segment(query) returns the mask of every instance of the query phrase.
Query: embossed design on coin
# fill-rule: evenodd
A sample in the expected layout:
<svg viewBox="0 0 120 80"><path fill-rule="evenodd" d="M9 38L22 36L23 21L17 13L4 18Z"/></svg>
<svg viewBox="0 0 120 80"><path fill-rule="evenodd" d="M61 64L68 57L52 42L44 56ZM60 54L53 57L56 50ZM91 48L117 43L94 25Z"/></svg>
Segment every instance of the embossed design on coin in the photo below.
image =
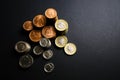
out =
<svg viewBox="0 0 120 80"><path fill-rule="evenodd" d="M23 25L23 29L26 31L31 31L33 28L32 21L25 21Z"/></svg>
<svg viewBox="0 0 120 80"><path fill-rule="evenodd" d="M42 47L38 46L35 46L33 49L33 53L36 55L41 55L43 52L44 51Z"/></svg>
<svg viewBox="0 0 120 80"><path fill-rule="evenodd" d="M48 64L47 62L44 66L44 71L48 73L49 73L53 71L55 67L53 63L49 62Z"/></svg>
<svg viewBox="0 0 120 80"><path fill-rule="evenodd" d="M39 42L40 46L43 47L50 47L51 45L51 41L49 39L45 38L41 38L41 40Z"/></svg>
<svg viewBox="0 0 120 80"><path fill-rule="evenodd" d="M56 10L52 8L48 8L47 10L46 8L45 15L46 17L52 19L57 17L57 11Z"/></svg>
<svg viewBox="0 0 120 80"><path fill-rule="evenodd" d="M44 51L43 54L43 58L47 60L52 58L53 56L53 51L49 49L49 50Z"/></svg>

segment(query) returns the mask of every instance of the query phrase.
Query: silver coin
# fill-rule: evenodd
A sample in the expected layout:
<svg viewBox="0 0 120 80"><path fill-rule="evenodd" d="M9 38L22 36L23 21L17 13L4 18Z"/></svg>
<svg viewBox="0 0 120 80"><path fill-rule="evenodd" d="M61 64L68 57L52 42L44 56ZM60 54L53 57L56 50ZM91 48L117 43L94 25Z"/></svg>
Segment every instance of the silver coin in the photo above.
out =
<svg viewBox="0 0 120 80"><path fill-rule="evenodd" d="M24 55L20 57L19 61L19 65L23 68L28 68L32 65L34 61L32 56L27 54L28 55Z"/></svg>
<svg viewBox="0 0 120 80"><path fill-rule="evenodd" d="M51 63L46 63L44 66L44 71L48 73L52 72L53 71L55 67L53 63L49 62Z"/></svg>
<svg viewBox="0 0 120 80"><path fill-rule="evenodd" d="M47 50L43 52L43 58L49 60L47 59L51 59L53 56L53 51L51 50Z"/></svg>
<svg viewBox="0 0 120 80"><path fill-rule="evenodd" d="M15 45L15 50L20 53L26 52L30 51L31 47L30 44L24 41L18 41Z"/></svg>
<svg viewBox="0 0 120 80"><path fill-rule="evenodd" d="M50 40L46 38L42 38L39 42L40 46L43 47L50 47L51 45L51 41Z"/></svg>
<svg viewBox="0 0 120 80"><path fill-rule="evenodd" d="M33 53L36 55L38 55L42 54L44 50L43 49L43 48L39 46L35 46L33 49Z"/></svg>

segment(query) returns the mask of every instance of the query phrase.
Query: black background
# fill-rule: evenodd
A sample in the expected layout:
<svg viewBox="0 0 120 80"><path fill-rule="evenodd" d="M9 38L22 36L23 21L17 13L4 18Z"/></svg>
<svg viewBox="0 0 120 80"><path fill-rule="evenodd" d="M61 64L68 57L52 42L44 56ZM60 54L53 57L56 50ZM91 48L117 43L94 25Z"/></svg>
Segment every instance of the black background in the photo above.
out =
<svg viewBox="0 0 120 80"><path fill-rule="evenodd" d="M1 16L0 37L0 63L1 65L0 76L4 78L3 80L5 79L18 80L120 80L120 0L10 0L2 2ZM67 34L69 41L75 43L77 47L77 51L75 55L71 56L67 56L64 52L63 49L59 49L54 46L53 44L52 49L54 52L54 56L51 60L47 61L42 58L41 56L37 57L38 56L33 55L32 50L29 53L35 58L35 62L34 63L29 69L24 69L26 70L21 69L18 64L19 59L20 55L14 51L14 46L17 41L23 40L29 42L32 46L36 45L29 41L28 34L22 29L22 25L24 21L28 20L32 20L35 15L40 14L44 14L44 11L50 7L54 8L57 10L59 18L65 19L69 24L69 31ZM52 73L48 74L45 73L43 69L44 64L48 62L53 62L55 65L55 69Z"/></svg>

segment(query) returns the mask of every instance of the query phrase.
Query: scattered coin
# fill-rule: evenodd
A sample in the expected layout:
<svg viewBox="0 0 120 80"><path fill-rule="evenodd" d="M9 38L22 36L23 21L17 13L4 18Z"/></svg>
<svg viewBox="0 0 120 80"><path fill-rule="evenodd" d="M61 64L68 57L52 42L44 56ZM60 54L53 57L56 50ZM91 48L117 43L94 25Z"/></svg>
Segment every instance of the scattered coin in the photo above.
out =
<svg viewBox="0 0 120 80"><path fill-rule="evenodd" d="M45 38L41 38L41 40L39 42L40 46L43 47L50 47L51 45L51 41L49 39Z"/></svg>
<svg viewBox="0 0 120 80"><path fill-rule="evenodd" d="M49 49L49 50L44 51L43 54L43 58L47 60L52 58L53 56L53 51Z"/></svg>
<svg viewBox="0 0 120 80"><path fill-rule="evenodd" d="M33 49L33 53L36 55L41 55L43 52L44 51L42 47L38 46L35 46Z"/></svg>
<svg viewBox="0 0 120 80"><path fill-rule="evenodd" d="M44 71L48 73L49 73L53 71L55 67L53 63L49 62L48 64L47 62L44 66Z"/></svg>
<svg viewBox="0 0 120 80"><path fill-rule="evenodd" d="M68 55L74 55L75 54L77 49L76 50L76 45L73 43L67 43L64 48L65 53Z"/></svg>
<svg viewBox="0 0 120 80"><path fill-rule="evenodd" d="M33 28L32 21L25 21L23 25L23 29L26 31L31 31Z"/></svg>
<svg viewBox="0 0 120 80"><path fill-rule="evenodd" d="M48 8L47 10L46 8L45 15L46 17L50 19L56 18L57 16L57 11L53 8Z"/></svg>
<svg viewBox="0 0 120 80"><path fill-rule="evenodd" d="M19 65L23 68L28 68L32 65L34 61L32 56L28 54L26 55L24 55L20 57L19 61Z"/></svg>

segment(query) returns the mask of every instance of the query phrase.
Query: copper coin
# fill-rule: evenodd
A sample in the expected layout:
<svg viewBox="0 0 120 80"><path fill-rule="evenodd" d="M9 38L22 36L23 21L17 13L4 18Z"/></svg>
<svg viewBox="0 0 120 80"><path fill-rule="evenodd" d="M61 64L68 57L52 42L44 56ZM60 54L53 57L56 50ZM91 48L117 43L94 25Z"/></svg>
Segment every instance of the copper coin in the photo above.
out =
<svg viewBox="0 0 120 80"><path fill-rule="evenodd" d="M57 11L53 8L48 8L47 10L46 8L45 15L46 17L52 19L56 17L57 17Z"/></svg>
<svg viewBox="0 0 120 80"><path fill-rule="evenodd" d="M46 25L46 20L45 16L41 15L38 15L34 17L33 20L33 24L37 27L42 27Z"/></svg>
<svg viewBox="0 0 120 80"><path fill-rule="evenodd" d="M45 26L42 30L42 35L46 38L52 38L56 37L56 32L54 27L52 26Z"/></svg>
<svg viewBox="0 0 120 80"><path fill-rule="evenodd" d="M39 42L42 37L41 32L40 30L33 30L29 33L29 37L31 41L35 42Z"/></svg>
<svg viewBox="0 0 120 80"><path fill-rule="evenodd" d="M31 31L33 28L32 21L25 21L23 25L23 29L27 31Z"/></svg>

